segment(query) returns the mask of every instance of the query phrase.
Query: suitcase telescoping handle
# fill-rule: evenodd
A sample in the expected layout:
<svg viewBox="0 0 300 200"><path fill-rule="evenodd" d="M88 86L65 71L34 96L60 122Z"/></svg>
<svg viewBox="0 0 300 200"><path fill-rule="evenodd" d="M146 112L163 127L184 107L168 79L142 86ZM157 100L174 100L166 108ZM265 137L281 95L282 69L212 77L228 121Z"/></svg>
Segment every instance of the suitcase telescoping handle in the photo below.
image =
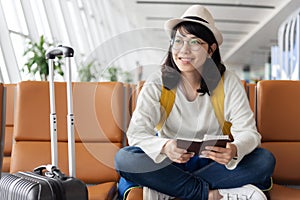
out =
<svg viewBox="0 0 300 200"><path fill-rule="evenodd" d="M61 180L66 180L67 178L67 177L64 173L60 171L60 169L55 166L51 165L42 165L38 167L33 170L34 173L42 176L44 173L44 175L52 178L53 177L55 177Z"/></svg>
<svg viewBox="0 0 300 200"><path fill-rule="evenodd" d="M46 59L55 59L55 57L59 56L68 57L72 57L74 56L74 52L73 48L66 46L59 45L56 47L51 48L46 51Z"/></svg>
<svg viewBox="0 0 300 200"><path fill-rule="evenodd" d="M54 60L57 56L61 56L66 58L66 70L65 75L66 73L67 89L67 97L68 113L67 117L68 131L68 147L69 169L69 175L73 177L77 176L76 175L75 166L76 161L75 160L75 147L74 124L73 106L72 99L72 91L71 68L71 59L74 55L74 51L71 47L59 45L59 46L50 49L46 51L46 59L48 59L49 69L49 80L50 102L50 122L51 146L51 150L52 166L58 166L58 162L57 139L57 121L55 105L54 81Z"/></svg>

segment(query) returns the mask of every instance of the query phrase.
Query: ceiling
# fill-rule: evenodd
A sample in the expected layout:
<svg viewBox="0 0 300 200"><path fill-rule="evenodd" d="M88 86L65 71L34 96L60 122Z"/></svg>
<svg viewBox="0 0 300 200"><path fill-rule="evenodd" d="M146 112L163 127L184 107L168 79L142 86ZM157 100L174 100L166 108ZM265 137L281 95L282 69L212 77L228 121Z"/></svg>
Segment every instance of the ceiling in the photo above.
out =
<svg viewBox="0 0 300 200"><path fill-rule="evenodd" d="M278 28L287 17L300 7L300 0L180 0L126 0L126 9L131 20L138 27L162 28L165 21L171 18L180 17L187 8L194 4L201 4L205 6L210 10L216 21L216 25L223 34L224 41L220 48L222 57L225 64L234 67L242 67L249 66L255 68L263 68L270 54L270 47L277 44L277 38Z"/></svg>

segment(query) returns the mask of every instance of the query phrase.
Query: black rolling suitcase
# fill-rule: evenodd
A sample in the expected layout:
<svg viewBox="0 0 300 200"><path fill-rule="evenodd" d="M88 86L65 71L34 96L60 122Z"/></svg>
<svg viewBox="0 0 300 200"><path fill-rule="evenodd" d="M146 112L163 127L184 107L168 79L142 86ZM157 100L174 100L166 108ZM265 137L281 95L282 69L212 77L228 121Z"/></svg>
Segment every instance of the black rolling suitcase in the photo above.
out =
<svg viewBox="0 0 300 200"><path fill-rule="evenodd" d="M18 172L14 174L10 174L5 176L0 179L0 199L3 200L88 200L88 192L85 183L75 177L75 149L74 126L73 110L72 105L71 64L70 60L74 53L72 48L64 46L58 46L47 51L46 58L49 59L49 78L50 100L50 106L51 114L50 112L51 138L51 149L52 165L39 166L31 172ZM67 118L68 126L68 137L69 171L70 176L67 176L60 171L57 166L58 162L56 124L55 100L54 93L53 66L53 61L56 56L62 56L66 58L67 84L68 114Z"/></svg>

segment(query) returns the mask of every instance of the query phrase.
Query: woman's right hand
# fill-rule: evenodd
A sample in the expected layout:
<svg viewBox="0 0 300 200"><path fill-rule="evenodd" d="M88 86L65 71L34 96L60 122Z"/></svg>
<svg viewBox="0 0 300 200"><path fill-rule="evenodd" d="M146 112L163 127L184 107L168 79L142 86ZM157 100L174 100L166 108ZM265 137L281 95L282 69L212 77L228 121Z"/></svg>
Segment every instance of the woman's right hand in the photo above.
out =
<svg viewBox="0 0 300 200"><path fill-rule="evenodd" d="M189 161L192 156L193 158L194 154L195 153L187 152L187 150L183 149L177 147L177 143L175 139L171 139L166 142L161 151L161 153L162 153L166 154L169 159L174 162L179 163L185 163Z"/></svg>

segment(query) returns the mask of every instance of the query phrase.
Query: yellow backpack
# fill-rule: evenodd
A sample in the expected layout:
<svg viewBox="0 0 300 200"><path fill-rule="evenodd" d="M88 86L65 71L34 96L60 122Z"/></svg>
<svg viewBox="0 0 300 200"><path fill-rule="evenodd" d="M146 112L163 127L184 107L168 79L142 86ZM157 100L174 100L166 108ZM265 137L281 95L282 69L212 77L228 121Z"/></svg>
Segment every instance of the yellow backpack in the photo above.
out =
<svg viewBox="0 0 300 200"><path fill-rule="evenodd" d="M219 82L217 86L214 90L211 96L211 100L214 110L216 116L222 130L223 134L231 136L230 127L231 129L231 122L225 121L224 114L224 96L225 98L224 89L224 78L222 75L222 79ZM162 107L161 111L162 115L160 120L156 127L156 131L160 131L171 111L175 100L176 92L176 88L169 90L162 86L162 91L160 99L160 103Z"/></svg>

